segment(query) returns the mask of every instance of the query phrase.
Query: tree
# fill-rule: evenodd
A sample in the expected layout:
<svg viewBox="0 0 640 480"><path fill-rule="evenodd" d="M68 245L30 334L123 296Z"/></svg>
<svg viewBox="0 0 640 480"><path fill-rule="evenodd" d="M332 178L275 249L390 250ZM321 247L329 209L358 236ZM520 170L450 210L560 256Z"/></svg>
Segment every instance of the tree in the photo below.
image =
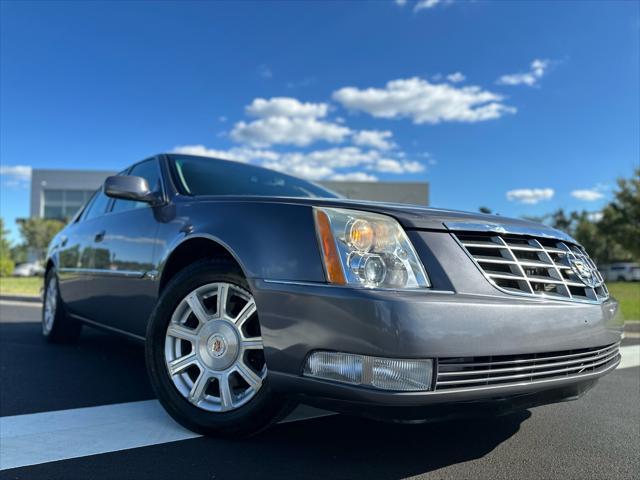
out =
<svg viewBox="0 0 640 480"><path fill-rule="evenodd" d="M58 220L35 218L24 219L19 221L19 228L25 244L29 249L34 251L40 261L44 261L46 257L47 248L50 242L53 238L64 226L62 222Z"/></svg>
<svg viewBox="0 0 640 480"><path fill-rule="evenodd" d="M550 223L553 228L569 233L571 233L573 221L576 219L576 214L572 213L567 216L562 208L555 212L550 215Z"/></svg>
<svg viewBox="0 0 640 480"><path fill-rule="evenodd" d="M614 193L614 199L603 211L603 217L599 224L602 233L608 236L612 243L617 245L627 252L630 257L636 260L640 259L640 168L636 168L631 179L617 179L618 188Z"/></svg>
<svg viewBox="0 0 640 480"><path fill-rule="evenodd" d="M28 247L23 243L11 246L11 251L10 255L12 260L16 264L24 263L28 261Z"/></svg>
<svg viewBox="0 0 640 480"><path fill-rule="evenodd" d="M13 271L15 265L11 258L11 248L10 243L7 237L8 231L4 227L4 220L0 217L0 277L9 276Z"/></svg>
<svg viewBox="0 0 640 480"><path fill-rule="evenodd" d="M590 220L587 212L571 215L575 218L575 226L573 226L570 233L586 250L593 259L598 263L605 263L611 261L611 250L608 248L605 236L601 235L599 224Z"/></svg>

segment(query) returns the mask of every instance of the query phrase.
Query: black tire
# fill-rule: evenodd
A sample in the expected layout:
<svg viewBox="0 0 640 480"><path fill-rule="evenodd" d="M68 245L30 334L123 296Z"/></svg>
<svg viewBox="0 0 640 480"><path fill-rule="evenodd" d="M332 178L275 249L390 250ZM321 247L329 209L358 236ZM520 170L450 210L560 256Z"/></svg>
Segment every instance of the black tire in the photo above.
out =
<svg viewBox="0 0 640 480"><path fill-rule="evenodd" d="M43 334L47 341L51 343L64 344L77 342L80 336L82 328L82 324L68 315L58 287L58 279L55 270L51 268L45 277L42 314L42 324ZM51 282L55 282L55 305L52 324L48 324L46 320L48 296L52 292L49 287Z"/></svg>
<svg viewBox="0 0 640 480"><path fill-rule="evenodd" d="M270 387L268 374L260 389L250 401L235 410L224 412L213 412L202 409L189 402L178 390L171 379L167 368L164 349L166 332L173 313L183 299L196 288L210 283L223 282L234 284L250 292L249 286L240 269L233 263L227 261L201 260L186 267L175 275L162 291L158 302L150 318L146 334L146 365L151 384L162 405L178 423L195 432L210 436L241 437L255 434L267 428L290 412L294 406L289 401L276 395Z"/></svg>

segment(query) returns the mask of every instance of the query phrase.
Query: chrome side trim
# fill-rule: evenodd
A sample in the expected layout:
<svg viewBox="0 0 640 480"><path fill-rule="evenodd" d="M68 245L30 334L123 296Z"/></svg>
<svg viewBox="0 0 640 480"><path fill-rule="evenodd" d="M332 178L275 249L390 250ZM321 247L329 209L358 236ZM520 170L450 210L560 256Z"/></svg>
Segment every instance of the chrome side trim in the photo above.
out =
<svg viewBox="0 0 640 480"><path fill-rule="evenodd" d="M452 231L487 232L502 234L527 235L560 240L580 245L576 240L569 235L561 231L550 228L538 227L533 227L514 225L494 223L462 222L444 222L445 227Z"/></svg>
<svg viewBox="0 0 640 480"><path fill-rule="evenodd" d="M145 277L146 273L142 271L122 270L99 269L81 268L60 268L57 272L64 273L75 273L89 275L96 275L119 276L133 278L141 278Z"/></svg>
<svg viewBox="0 0 640 480"><path fill-rule="evenodd" d="M70 314L70 316L77 320L95 327L106 330L135 339L135 340L145 342L146 338L111 326L105 325L101 323L74 314Z"/></svg>
<svg viewBox="0 0 640 480"><path fill-rule="evenodd" d="M286 280L266 279L261 279L264 283L271 284L277 284L290 285L332 288L347 289L359 291L370 291L374 292L378 291L397 292L411 292L418 293L441 294L455 294L455 291L445 290L438 290L427 288L408 288L404 289L382 288L370 288L354 285L339 285L324 283Z"/></svg>

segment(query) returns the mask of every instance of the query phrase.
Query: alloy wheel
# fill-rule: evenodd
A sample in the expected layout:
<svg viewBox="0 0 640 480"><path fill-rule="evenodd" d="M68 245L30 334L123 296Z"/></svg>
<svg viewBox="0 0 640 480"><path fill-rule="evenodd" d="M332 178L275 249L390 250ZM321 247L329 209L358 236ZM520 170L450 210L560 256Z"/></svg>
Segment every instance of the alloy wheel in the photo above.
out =
<svg viewBox="0 0 640 480"><path fill-rule="evenodd" d="M256 306L253 296L246 290L234 284L221 282L203 285L190 293L179 303L172 316L165 335L165 360L168 373L177 390L192 404L206 411L225 412L237 409L252 399L260 389L266 377L267 372Z"/></svg>

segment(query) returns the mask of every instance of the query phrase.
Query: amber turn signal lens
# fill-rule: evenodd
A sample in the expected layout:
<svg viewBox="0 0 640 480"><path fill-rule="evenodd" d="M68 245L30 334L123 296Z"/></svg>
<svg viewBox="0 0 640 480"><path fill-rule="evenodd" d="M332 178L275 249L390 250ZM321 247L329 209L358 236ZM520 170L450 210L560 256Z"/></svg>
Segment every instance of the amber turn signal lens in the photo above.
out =
<svg viewBox="0 0 640 480"><path fill-rule="evenodd" d="M346 282L338 252L336 247L335 240L332 233L329 219L326 213L320 210L315 210L315 218L317 230L322 250L323 257L327 276L327 280L331 283L344 285Z"/></svg>

